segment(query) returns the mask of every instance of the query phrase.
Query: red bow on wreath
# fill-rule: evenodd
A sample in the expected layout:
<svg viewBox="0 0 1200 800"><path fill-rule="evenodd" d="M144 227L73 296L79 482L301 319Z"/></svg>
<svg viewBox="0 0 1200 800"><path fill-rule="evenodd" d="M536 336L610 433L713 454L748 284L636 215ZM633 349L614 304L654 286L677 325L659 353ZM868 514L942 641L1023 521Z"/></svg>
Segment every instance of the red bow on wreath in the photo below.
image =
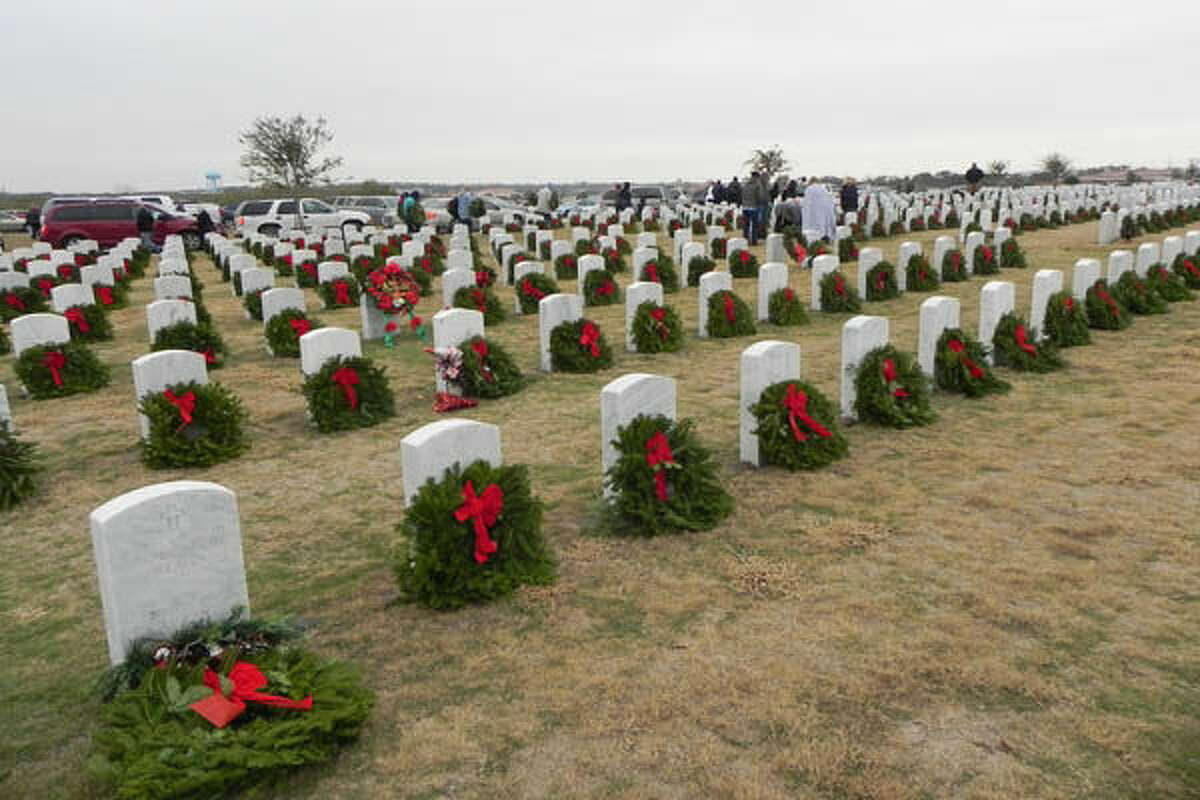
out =
<svg viewBox="0 0 1200 800"><path fill-rule="evenodd" d="M211 365L215 363L215 355L213 350L210 348L203 351L203 355L205 359L206 365Z"/></svg>
<svg viewBox="0 0 1200 800"><path fill-rule="evenodd" d="M480 312L486 312L486 294L482 291L478 289L474 289L472 292L472 298Z"/></svg>
<svg viewBox="0 0 1200 800"><path fill-rule="evenodd" d="M652 308L649 313L651 317L655 322L661 338L665 340L669 337L670 333L669 326L665 323L666 313L664 308Z"/></svg>
<svg viewBox="0 0 1200 800"><path fill-rule="evenodd" d="M978 379L984 376L983 370L970 359L966 355L964 343L956 339L952 339L947 342L947 347L953 352L959 355L961 361L968 370L973 378Z"/></svg>
<svg viewBox="0 0 1200 800"><path fill-rule="evenodd" d="M793 290L789 287L784 289L785 295L786 300L791 303L794 299L794 294Z"/></svg>
<svg viewBox="0 0 1200 800"><path fill-rule="evenodd" d="M606 282L597 287L595 291L597 296L611 296L614 292L614 287L611 281L606 281Z"/></svg>
<svg viewBox="0 0 1200 800"><path fill-rule="evenodd" d="M805 261L807 257L807 252L805 248L798 244L795 247L795 258L798 263L801 263Z"/></svg>
<svg viewBox="0 0 1200 800"><path fill-rule="evenodd" d="M497 484L490 484L480 496L476 496L472 481L468 480L463 488L464 503L454 513L455 520L465 522L469 519L473 520L475 539L474 557L477 563L482 564L487 562L491 554L497 552L498 544L489 537L488 529L495 524L503 508L503 492Z"/></svg>
<svg viewBox="0 0 1200 800"><path fill-rule="evenodd" d="M332 382L341 387L351 410L356 410L358 403L357 395L354 386L360 384L360 378L356 370L351 367L342 367L333 373L331 377Z"/></svg>
<svg viewBox="0 0 1200 800"><path fill-rule="evenodd" d="M733 299L732 294L727 292L724 296L724 314L728 322L732 324L735 323L736 317L736 311Z"/></svg>
<svg viewBox="0 0 1200 800"><path fill-rule="evenodd" d="M654 473L656 498L665 503L668 499L666 480L666 470L668 466L676 464L667 437L659 430L647 440L645 447L645 461Z"/></svg>
<svg viewBox="0 0 1200 800"><path fill-rule="evenodd" d="M1063 308L1069 313L1073 312L1074 308L1074 302L1072 297L1068 297L1063 299Z"/></svg>
<svg viewBox="0 0 1200 800"><path fill-rule="evenodd" d="M646 264L646 272L648 280L652 282L659 282L659 279L655 262L651 261Z"/></svg>
<svg viewBox="0 0 1200 800"><path fill-rule="evenodd" d="M590 348L591 355L594 357L600 357L599 339L600 333L595 324L589 321L584 323L579 341L584 348Z"/></svg>
<svg viewBox="0 0 1200 800"><path fill-rule="evenodd" d="M1119 307L1113 298L1107 292L1103 287L1097 286L1095 289L1097 295L1101 300L1107 304L1113 316L1118 318L1120 315L1120 311Z"/></svg>
<svg viewBox="0 0 1200 800"><path fill-rule="evenodd" d="M829 438L832 434L817 421L807 414L807 395L794 384L789 384L786 397L783 402L783 407L788 413L788 420L796 441L804 441L809 437L801 431L797 423L802 423L818 436L824 438Z"/></svg>
<svg viewBox="0 0 1200 800"><path fill-rule="evenodd" d="M892 359L886 359L883 363L882 369L885 381L889 386L896 381L898 376L895 364ZM892 392L895 397L900 398L909 396L909 394L903 387L897 387Z"/></svg>
<svg viewBox="0 0 1200 800"><path fill-rule="evenodd" d="M258 667L252 663L239 661L235 663L226 679L230 685L230 692L226 694L221 676L211 669L206 669L203 679L204 684L213 690L212 695L188 706L218 728L223 728L245 711L247 701L278 708L307 711L312 709L313 699L311 694L299 702L286 697L264 694L257 691L269 685L267 679Z"/></svg>
<svg viewBox="0 0 1200 800"><path fill-rule="evenodd" d="M1027 331L1023 325L1016 325L1014 335L1016 343L1020 349L1031 355L1036 357L1037 352L1035 347L1031 344L1027 342Z"/></svg>
<svg viewBox="0 0 1200 800"><path fill-rule="evenodd" d="M477 340L471 344L472 349L479 358L480 369L486 381L490 382L494 382L495 378L492 372L486 363L489 353L489 349L485 340Z"/></svg>
<svg viewBox="0 0 1200 800"><path fill-rule="evenodd" d="M744 265L749 263L751 254L747 250L742 250L738 253L741 263Z"/></svg>
<svg viewBox="0 0 1200 800"><path fill-rule="evenodd" d="M95 295L102 305L113 305L114 301L112 289L106 286L95 286Z"/></svg>
<svg viewBox="0 0 1200 800"><path fill-rule="evenodd" d="M348 291L349 287L347 281L337 281L333 283L334 299L336 305L349 305L351 302Z"/></svg>
<svg viewBox="0 0 1200 800"><path fill-rule="evenodd" d="M16 295L11 293L5 295L5 303L16 310L25 310L26 307L22 300Z"/></svg>
<svg viewBox="0 0 1200 800"><path fill-rule="evenodd" d="M883 291L886 286L886 276L883 270L878 270L876 277L875 286L878 291Z"/></svg>
<svg viewBox="0 0 1200 800"><path fill-rule="evenodd" d="M1183 264L1184 268L1194 276L1200 279L1200 271L1192 261L1184 259Z"/></svg>
<svg viewBox="0 0 1200 800"><path fill-rule="evenodd" d="M306 334L312 330L312 324L309 320L297 318L289 320L289 324L295 332L298 338Z"/></svg>
<svg viewBox="0 0 1200 800"><path fill-rule="evenodd" d="M845 296L846 294L845 284L843 276L839 273L835 274L834 292L840 296Z"/></svg>
<svg viewBox="0 0 1200 800"><path fill-rule="evenodd" d="M194 392L189 391L177 397L170 389L163 391L164 398L170 403L176 407L180 414L182 424L178 427L181 429L191 423L193 420L192 414L195 408L196 398Z"/></svg>
<svg viewBox="0 0 1200 800"><path fill-rule="evenodd" d="M529 279L525 279L522 283L521 290L524 295L539 301L545 297L545 293L532 284Z"/></svg>
<svg viewBox="0 0 1200 800"><path fill-rule="evenodd" d="M988 246L983 246L981 249L982 254L982 258L984 262L990 262L993 257L993 251Z"/></svg>
<svg viewBox="0 0 1200 800"><path fill-rule="evenodd" d="M54 285L51 280L44 278L38 281L38 287L45 297L49 298L51 295L51 291Z"/></svg>
<svg viewBox="0 0 1200 800"><path fill-rule="evenodd" d="M43 361L43 366L47 367L51 372L52 379L55 385L61 387L63 383L60 373L61 369L65 368L66 361L65 356L62 352L56 351L52 351L45 354Z"/></svg>

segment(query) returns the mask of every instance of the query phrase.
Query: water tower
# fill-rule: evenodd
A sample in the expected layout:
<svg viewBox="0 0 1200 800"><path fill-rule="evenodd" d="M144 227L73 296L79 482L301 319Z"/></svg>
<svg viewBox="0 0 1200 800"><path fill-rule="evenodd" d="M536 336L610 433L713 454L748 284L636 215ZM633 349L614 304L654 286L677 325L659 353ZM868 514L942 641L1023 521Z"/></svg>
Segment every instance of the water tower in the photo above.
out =
<svg viewBox="0 0 1200 800"><path fill-rule="evenodd" d="M220 188L221 174L217 172L208 172L205 176L210 191L217 192Z"/></svg>

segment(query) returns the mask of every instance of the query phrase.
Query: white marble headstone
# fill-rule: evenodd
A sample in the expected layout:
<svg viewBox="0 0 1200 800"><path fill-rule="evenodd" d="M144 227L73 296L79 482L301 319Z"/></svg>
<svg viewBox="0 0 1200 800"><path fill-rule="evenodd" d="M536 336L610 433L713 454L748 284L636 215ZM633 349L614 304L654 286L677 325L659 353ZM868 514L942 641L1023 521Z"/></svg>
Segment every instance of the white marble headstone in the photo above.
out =
<svg viewBox="0 0 1200 800"><path fill-rule="evenodd" d="M193 287L191 279L187 276L175 275L168 275L154 279L155 300L173 299L182 297L193 298Z"/></svg>
<svg viewBox="0 0 1200 800"><path fill-rule="evenodd" d="M1030 327L1037 331L1039 340L1045 338L1043 327L1049 300L1052 295L1062 290L1063 286L1063 274L1060 270L1042 269L1035 273L1032 286L1032 296L1029 323Z"/></svg>
<svg viewBox="0 0 1200 800"><path fill-rule="evenodd" d="M583 300L580 295L557 293L548 296L539 301L539 344L540 366L543 371L552 372L552 361L550 347L550 336L554 328L565 322L572 322L582 318Z"/></svg>
<svg viewBox="0 0 1200 800"><path fill-rule="evenodd" d="M843 418L853 420L858 418L855 409L856 397L856 373L864 357L874 349L887 345L889 341L889 326L887 318L879 316L857 315L846 322L843 327L841 342L841 380L840 384L841 414Z"/></svg>
<svg viewBox="0 0 1200 800"><path fill-rule="evenodd" d="M664 297L663 288L660 283L648 281L637 281L627 286L625 298L625 337L626 351L635 352L636 348L632 328L638 306L648 301L662 306Z"/></svg>
<svg viewBox="0 0 1200 800"><path fill-rule="evenodd" d="M53 287L51 291L51 306L56 313L63 313L73 306L94 305L94 297L92 291L81 284L71 283Z"/></svg>
<svg viewBox="0 0 1200 800"><path fill-rule="evenodd" d="M821 311L821 295L820 284L825 275L837 272L839 268L839 258L834 255L821 255L812 259L811 276L811 308L815 311Z"/></svg>
<svg viewBox="0 0 1200 800"><path fill-rule="evenodd" d="M405 504L409 504L428 480L441 481L446 469L458 464L465 468L476 461L482 460L494 467L502 466L500 431L498 426L462 418L435 421L425 425L401 439L402 480Z"/></svg>
<svg viewBox="0 0 1200 800"><path fill-rule="evenodd" d="M204 354L188 350L162 350L141 356L131 362L136 407L140 407L141 402L147 394L158 393L175 384L193 381L202 385L208 382L206 360ZM149 419L138 410L138 414L141 438L145 439L149 434Z"/></svg>
<svg viewBox="0 0 1200 800"><path fill-rule="evenodd" d="M763 465L756 434L757 422L749 407L758 402L765 388L777 383L800 378L801 350L799 344L765 339L756 343L743 350L740 357L739 423L739 448L741 461L759 467Z"/></svg>
<svg viewBox="0 0 1200 800"><path fill-rule="evenodd" d="M732 291L733 286L731 273L723 271L710 271L700 276L698 290L699 305L698 310L698 336L702 338L708 338L707 328L709 299L713 294L722 291Z"/></svg>
<svg viewBox="0 0 1200 800"><path fill-rule="evenodd" d="M294 309L302 312L306 311L305 295L302 289L291 287L279 287L265 290L262 295L262 313L264 328L271 320L275 316L286 309Z"/></svg>
<svg viewBox="0 0 1200 800"><path fill-rule="evenodd" d="M989 364L994 363L993 348L992 344L998 322L1005 314L1015 311L1015 285L1008 281L989 281L982 287L981 294L978 339L988 351L987 360Z"/></svg>
<svg viewBox="0 0 1200 800"><path fill-rule="evenodd" d="M619 428L627 425L639 416L664 416L672 420L676 420L676 382L673 378L643 373L630 373L613 380L603 387L601 394L601 418L602 474L606 474L609 469L620 457L614 442ZM604 491L606 497L614 496L606 481Z"/></svg>
<svg viewBox="0 0 1200 800"><path fill-rule="evenodd" d="M14 318L10 324L10 331L14 355L18 357L27 349L32 347L66 343L70 341L70 332L68 320L59 314L45 313L30 313Z"/></svg>
<svg viewBox="0 0 1200 800"><path fill-rule="evenodd" d="M432 319L433 348L460 347L463 342L473 337L485 335L484 314L476 310L457 308L439 310ZM435 370L436 391L447 392L450 386Z"/></svg>
<svg viewBox="0 0 1200 800"><path fill-rule="evenodd" d="M757 312L756 317L758 321L766 321L769 317L769 300L772 293L788 286L789 273L787 263L767 263L759 267L757 289Z"/></svg>
<svg viewBox="0 0 1200 800"><path fill-rule="evenodd" d="M308 332L299 338L301 370L305 376L310 376L320 371L327 361L334 358L349 358L362 356L361 340L357 332L348 329L335 327L325 327Z"/></svg>
<svg viewBox="0 0 1200 800"><path fill-rule="evenodd" d="M923 372L932 379L934 375L937 343L943 332L948 328L960 328L960 304L957 298L942 296L932 296L923 301L920 306L919 320L918 361Z"/></svg>

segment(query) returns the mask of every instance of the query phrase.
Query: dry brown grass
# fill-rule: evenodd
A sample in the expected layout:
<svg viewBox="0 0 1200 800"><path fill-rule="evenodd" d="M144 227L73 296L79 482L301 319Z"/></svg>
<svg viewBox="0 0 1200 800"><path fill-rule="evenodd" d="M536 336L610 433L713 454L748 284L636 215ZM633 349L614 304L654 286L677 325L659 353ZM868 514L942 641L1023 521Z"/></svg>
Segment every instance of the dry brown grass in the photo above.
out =
<svg viewBox="0 0 1200 800"><path fill-rule="evenodd" d="M107 660L86 519L89 510L123 491L184 476L217 481L238 492L251 598L257 614L299 613L319 623L313 647L360 663L379 700L363 741L328 769L307 772L274 789L286 797L638 797L673 798L1168 797L1200 793L1197 642L1200 449L1199 308L1189 303L1067 353L1070 369L1046 376L1014 375L1011 395L974 401L938 395L939 422L921 431L850 427L851 458L816 474L750 470L737 464L736 377L739 352L754 340L690 341L681 355L618 355L616 368L598 376L538 376L517 396L483 404L474 416L501 425L506 461L530 464L538 493L549 503L545 529L561 561L558 585L521 592L509 601L446 615L397 604L388 561L400 508L398 440L433 418L431 363L416 344L366 350L390 366L401 414L380 428L326 438L305 427L297 363L266 356L259 324L247 321L208 263L199 262L209 305L234 352L231 366L215 375L240 393L252 413L253 450L239 461L208 470L155 472L139 464L128 362L146 351L143 311L150 280L138 282L133 308L116 313L118 340L96 348L115 371L113 386L95 395L13 406L20 429L46 452L51 476L36 504L4 519L0 688L9 725L0 752L0 795L85 797L98 793L83 774L95 702L87 689ZM627 371L651 371L679 378L679 413L699 418L739 505L729 522L711 533L643 542L600 536L593 521L600 484L597 393L606 382ZM1021 236L1031 269L1005 272L1026 312L1033 271L1103 253L1092 224ZM818 316L809 327L759 333L801 343L804 377L836 397L841 317ZM867 307L890 318L893 342L915 349L919 294ZM536 370L536 319L515 318L489 332ZM945 288L963 301L963 328L975 331L981 279ZM618 344L623 314L617 307L588 312ZM694 328L695 290L670 297ZM356 326L356 311L320 314L327 323ZM807 298L808 274L793 273L793 286ZM735 291L751 301L754 281L738 280ZM13 388L10 356L0 363L0 377ZM899 238L882 242L893 260Z"/></svg>

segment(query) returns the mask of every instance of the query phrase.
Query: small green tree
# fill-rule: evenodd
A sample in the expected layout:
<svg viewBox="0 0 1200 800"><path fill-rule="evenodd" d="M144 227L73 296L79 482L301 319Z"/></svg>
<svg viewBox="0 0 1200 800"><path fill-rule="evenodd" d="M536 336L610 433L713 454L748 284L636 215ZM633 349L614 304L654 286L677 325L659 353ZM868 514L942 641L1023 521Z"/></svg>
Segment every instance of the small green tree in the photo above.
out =
<svg viewBox="0 0 1200 800"><path fill-rule="evenodd" d="M238 141L246 149L240 160L250 182L266 187L287 190L296 203L299 226L304 226L300 199L301 190L321 180L328 181L332 172L343 164L342 157L321 157L320 151L334 138L322 116L310 122L303 114L290 117L265 116L255 119L250 129L239 134Z"/></svg>
<svg viewBox="0 0 1200 800"><path fill-rule="evenodd" d="M988 163L989 170L993 176L1000 177L1005 174L1009 166L1009 162L1005 160L993 160Z"/></svg>
<svg viewBox="0 0 1200 800"><path fill-rule="evenodd" d="M769 183L775 176L788 168L788 163L780 146L776 144L770 148L764 149L754 149L750 158L744 163L752 170L756 170L763 174Z"/></svg>
<svg viewBox="0 0 1200 800"><path fill-rule="evenodd" d="M1063 180L1069 173L1071 168L1071 161L1064 155L1058 152L1054 152L1049 154L1042 159L1042 168L1047 174L1052 183L1057 184Z"/></svg>

